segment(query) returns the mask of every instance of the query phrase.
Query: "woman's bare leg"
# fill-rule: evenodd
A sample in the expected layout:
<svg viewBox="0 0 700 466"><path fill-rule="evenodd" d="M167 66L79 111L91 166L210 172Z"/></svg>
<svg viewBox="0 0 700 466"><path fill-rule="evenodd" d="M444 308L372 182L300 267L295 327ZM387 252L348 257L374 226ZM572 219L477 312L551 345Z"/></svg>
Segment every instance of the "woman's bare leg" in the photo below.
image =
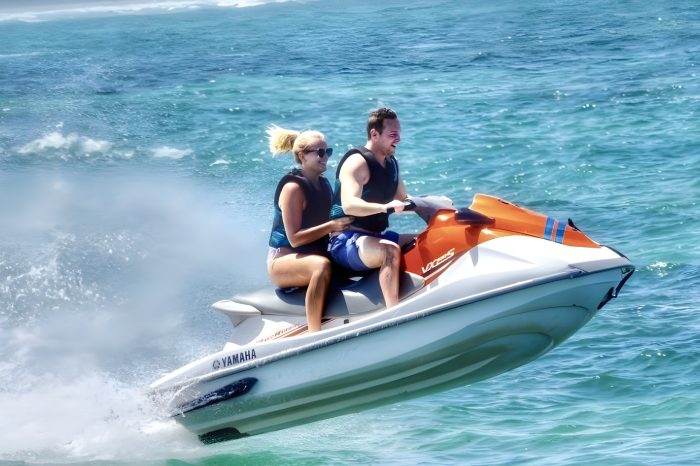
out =
<svg viewBox="0 0 700 466"><path fill-rule="evenodd" d="M273 283L280 287L307 287L306 299L305 303L308 327L311 333L320 330L324 304L331 276L331 264L328 258L319 255L289 254L273 260L270 270L270 277Z"/></svg>

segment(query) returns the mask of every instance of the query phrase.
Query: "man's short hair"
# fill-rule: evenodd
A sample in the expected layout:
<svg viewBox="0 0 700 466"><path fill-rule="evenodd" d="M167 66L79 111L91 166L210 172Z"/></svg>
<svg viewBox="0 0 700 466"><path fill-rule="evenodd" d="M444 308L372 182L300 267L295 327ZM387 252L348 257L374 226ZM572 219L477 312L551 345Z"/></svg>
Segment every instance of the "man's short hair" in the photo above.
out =
<svg viewBox="0 0 700 466"><path fill-rule="evenodd" d="M382 133L384 126L384 121L388 119L393 120L398 119L396 112L391 109L386 107L382 107L375 110L371 112L368 119L367 128L367 135L368 141L371 137L371 130L374 129L380 134Z"/></svg>

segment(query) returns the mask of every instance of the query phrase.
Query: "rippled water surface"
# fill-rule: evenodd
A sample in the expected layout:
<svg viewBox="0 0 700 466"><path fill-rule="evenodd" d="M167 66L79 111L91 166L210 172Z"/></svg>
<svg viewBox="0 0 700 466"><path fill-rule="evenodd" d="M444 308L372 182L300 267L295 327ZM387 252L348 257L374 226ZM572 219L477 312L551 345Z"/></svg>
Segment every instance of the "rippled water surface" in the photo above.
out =
<svg viewBox="0 0 700 466"><path fill-rule="evenodd" d="M543 2L429 1L183 2L96 4L49 12L40 1L0 7L0 413L0 462L51 464L493 464L688 465L697 463L700 409L700 291L699 200L700 146L698 64L700 56L700 11L695 2ZM571 339L537 361L487 381L403 403L234 442L205 446L173 421L162 418L144 395L144 388L159 375L223 346L229 331L228 322L208 307L218 299L268 284L264 264L275 182L293 161L269 156L264 131L269 124L322 130L338 152L364 141L365 114L380 104L394 107L402 120L402 141L397 154L411 194L446 194L465 207L477 191L495 195L558 218L570 218L595 240L624 252L638 269L621 294ZM418 228L409 216L393 220L397 229Z"/></svg>

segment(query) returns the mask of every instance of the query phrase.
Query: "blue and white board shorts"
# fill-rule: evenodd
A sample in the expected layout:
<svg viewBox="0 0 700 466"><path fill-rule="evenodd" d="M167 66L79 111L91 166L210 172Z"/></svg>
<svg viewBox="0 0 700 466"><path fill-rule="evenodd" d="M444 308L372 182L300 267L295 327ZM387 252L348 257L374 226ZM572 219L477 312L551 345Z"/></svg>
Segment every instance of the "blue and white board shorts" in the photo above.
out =
<svg viewBox="0 0 700 466"><path fill-rule="evenodd" d="M333 261L346 268L355 271L362 272L371 269L365 265L360 258L357 243L358 239L364 236L371 236L399 243L399 234L391 230L387 230L382 233L370 233L354 231L343 232L330 238L328 250Z"/></svg>

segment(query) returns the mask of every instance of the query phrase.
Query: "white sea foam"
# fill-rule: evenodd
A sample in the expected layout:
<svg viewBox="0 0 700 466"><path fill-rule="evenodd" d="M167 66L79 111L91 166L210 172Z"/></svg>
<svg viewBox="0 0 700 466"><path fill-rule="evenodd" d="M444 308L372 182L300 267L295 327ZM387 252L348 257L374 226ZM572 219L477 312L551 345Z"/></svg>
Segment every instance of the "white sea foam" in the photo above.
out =
<svg viewBox="0 0 700 466"><path fill-rule="evenodd" d="M210 166L228 165L232 163L228 160L218 159L217 160L211 163Z"/></svg>
<svg viewBox="0 0 700 466"><path fill-rule="evenodd" d="M20 58L38 56L43 55L43 52L29 52L25 53L16 53L4 54L0 53L0 59L5 59Z"/></svg>
<svg viewBox="0 0 700 466"><path fill-rule="evenodd" d="M192 154L192 149L179 149L166 146L162 146L152 150L152 155L156 158L160 158L181 159Z"/></svg>
<svg viewBox="0 0 700 466"><path fill-rule="evenodd" d="M23 375L15 380L15 390L6 393L0 399L0 409L5 414L0 419L0 430L3 434L0 444L0 456L7 459L52 462L57 458L67 461L86 459L108 461L117 458L123 461L125 454L133 460L169 454L169 449L184 450L198 448L197 439L172 421L160 418L141 388L127 385L105 375L87 372L71 380L63 380L52 375L32 376Z"/></svg>
<svg viewBox="0 0 700 466"><path fill-rule="evenodd" d="M106 0L99 2L84 1L66 2L58 8L49 1L43 4L41 2L15 6L9 5L0 5L0 22L5 21L40 22L69 17L135 14L152 14L185 11L206 7L235 8L243 8L259 6L271 3L285 3L291 0L152 0L143 0L139 2L132 0Z"/></svg>
<svg viewBox="0 0 700 466"><path fill-rule="evenodd" d="M112 143L108 141L94 139L72 133L65 135L56 131L45 135L18 148L16 152L23 154L42 153L50 150L86 155L108 152L112 147Z"/></svg>
<svg viewBox="0 0 700 466"><path fill-rule="evenodd" d="M195 185L182 180L165 180L121 172L116 176L101 174L74 175L47 173L18 174L0 186L0 198L11 199L0 211L0 243L6 245L0 258L0 380L0 459L8 461L50 464L98 461L147 461L152 458L203 456L197 437L166 416L146 395L148 384L164 373L221 346L229 329L215 327L217 316L200 303L212 302L229 290L211 291L213 278L232 274L220 287L227 288L231 282L263 277L265 242L246 229L253 227L238 224L231 205L221 208ZM233 273L237 263L257 263L242 274Z"/></svg>

